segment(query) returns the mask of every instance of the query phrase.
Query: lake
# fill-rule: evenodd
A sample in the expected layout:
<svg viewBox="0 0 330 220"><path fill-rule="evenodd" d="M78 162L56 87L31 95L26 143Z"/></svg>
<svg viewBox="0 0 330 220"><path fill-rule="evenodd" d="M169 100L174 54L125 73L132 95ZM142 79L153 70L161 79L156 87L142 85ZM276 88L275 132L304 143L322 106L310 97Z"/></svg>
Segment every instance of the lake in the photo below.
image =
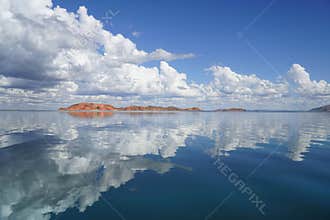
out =
<svg viewBox="0 0 330 220"><path fill-rule="evenodd" d="M115 113L80 112L70 113L51 111L0 111L0 219L45 220L86 219L190 219L292 219L330 219L330 113L261 113L245 112L241 113L207 112L153 112L147 113L131 112Z"/></svg>

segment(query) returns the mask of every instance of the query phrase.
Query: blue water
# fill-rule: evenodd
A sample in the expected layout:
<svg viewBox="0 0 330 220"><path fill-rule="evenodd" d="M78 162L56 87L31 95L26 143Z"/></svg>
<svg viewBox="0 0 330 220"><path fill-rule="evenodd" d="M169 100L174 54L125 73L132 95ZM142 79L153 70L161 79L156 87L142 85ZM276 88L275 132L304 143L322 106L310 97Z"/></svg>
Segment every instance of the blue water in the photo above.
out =
<svg viewBox="0 0 330 220"><path fill-rule="evenodd" d="M330 219L330 113L213 113L209 112L201 113L186 112L170 113L69 113L58 112L0 111L0 219L38 220L53 219L126 219L227 219Z"/></svg>

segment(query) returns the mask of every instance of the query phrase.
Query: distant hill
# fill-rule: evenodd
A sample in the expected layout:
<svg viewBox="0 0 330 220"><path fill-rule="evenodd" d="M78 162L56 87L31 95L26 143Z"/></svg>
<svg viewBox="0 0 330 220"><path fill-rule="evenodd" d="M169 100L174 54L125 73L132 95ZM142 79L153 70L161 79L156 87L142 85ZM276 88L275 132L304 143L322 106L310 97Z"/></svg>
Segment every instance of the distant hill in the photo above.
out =
<svg viewBox="0 0 330 220"><path fill-rule="evenodd" d="M106 104L88 103L79 103L72 105L66 108L61 108L58 110L63 111L92 111L96 110L101 111L111 111L117 109L114 106Z"/></svg>
<svg viewBox="0 0 330 220"><path fill-rule="evenodd" d="M321 107L311 109L310 111L315 112L330 112L330 105L326 105Z"/></svg>
<svg viewBox="0 0 330 220"><path fill-rule="evenodd" d="M150 106L136 106L120 107L116 107L112 105L105 104L91 103L79 103L70 106L66 108L61 108L58 110L63 111L201 111L201 109L197 107L187 108L180 108L169 106L170 107Z"/></svg>
<svg viewBox="0 0 330 220"><path fill-rule="evenodd" d="M134 106L120 107L116 107L112 105L107 104L91 103L87 102L84 102L80 103L74 104L68 107L63 107L58 109L61 111L77 112L86 111L94 111L98 112L107 111L203 111L203 110L197 107L185 108L180 108L173 106L164 107L158 106ZM208 112L244 112L248 110L241 108L228 108L224 109L211 110ZM85 115L79 114L75 114L75 116L87 116ZM96 116L91 114L89 116L91 117Z"/></svg>

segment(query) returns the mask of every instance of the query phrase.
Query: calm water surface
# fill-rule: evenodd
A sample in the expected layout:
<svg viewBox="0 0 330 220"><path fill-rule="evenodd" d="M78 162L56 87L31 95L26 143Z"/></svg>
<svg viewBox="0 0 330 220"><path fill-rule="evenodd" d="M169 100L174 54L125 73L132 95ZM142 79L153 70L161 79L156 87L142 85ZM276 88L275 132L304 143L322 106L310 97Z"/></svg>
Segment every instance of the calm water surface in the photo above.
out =
<svg viewBox="0 0 330 220"><path fill-rule="evenodd" d="M0 120L0 219L8 220L89 219L190 219L300 219L330 219L330 114L326 113L115 113L81 113L1 111Z"/></svg>

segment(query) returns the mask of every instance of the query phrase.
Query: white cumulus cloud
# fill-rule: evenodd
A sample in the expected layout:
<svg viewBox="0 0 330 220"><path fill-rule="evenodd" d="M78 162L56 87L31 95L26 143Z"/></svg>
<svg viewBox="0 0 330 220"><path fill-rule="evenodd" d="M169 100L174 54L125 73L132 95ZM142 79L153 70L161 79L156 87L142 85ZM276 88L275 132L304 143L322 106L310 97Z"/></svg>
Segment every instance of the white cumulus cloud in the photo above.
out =
<svg viewBox="0 0 330 220"><path fill-rule="evenodd" d="M312 81L310 75L300 64L294 64L289 71L277 81L272 81L263 79L254 74L237 73L228 67L214 66L207 69L213 73L213 79L209 82L204 84L192 82L189 78L189 73L182 73L168 63L173 60L191 58L195 55L191 53L181 54L172 53L160 48L149 52L139 49L133 41L120 34L114 34L104 28L101 22L88 13L87 7L82 6L75 12L70 12L60 6L54 6L51 0L33 0L29 1L15 0L0 0L0 104L7 107L27 104L35 106L51 106L57 107L82 101L96 101L124 105L128 103L143 104L154 104L156 98L159 105L197 105L203 107L220 107L234 105L252 107L276 101L278 109L287 106L294 108L306 107L307 101L310 107L329 102L330 88L328 81ZM144 63L158 60L159 66L148 66Z"/></svg>
<svg viewBox="0 0 330 220"><path fill-rule="evenodd" d="M304 96L330 96L330 84L324 80L317 81L313 80L310 79L310 74L306 71L304 67L298 64L293 64L289 71L288 72L287 77L288 81L292 84L292 89L297 93Z"/></svg>

